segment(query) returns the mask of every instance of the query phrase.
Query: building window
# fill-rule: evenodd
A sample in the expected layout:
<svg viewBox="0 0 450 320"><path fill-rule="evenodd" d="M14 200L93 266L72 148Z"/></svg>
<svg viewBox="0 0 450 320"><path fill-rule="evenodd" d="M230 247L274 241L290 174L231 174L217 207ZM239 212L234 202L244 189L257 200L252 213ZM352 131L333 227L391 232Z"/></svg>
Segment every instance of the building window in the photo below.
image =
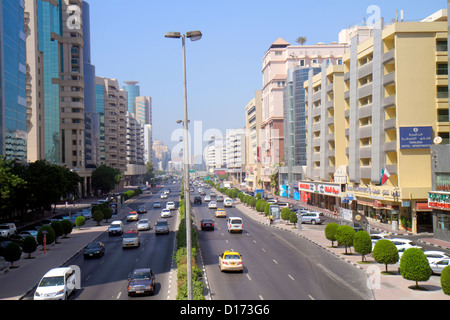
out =
<svg viewBox="0 0 450 320"><path fill-rule="evenodd" d="M444 52L448 51L448 43L447 39L438 39L436 45L437 43L437 51L440 52Z"/></svg>
<svg viewBox="0 0 450 320"><path fill-rule="evenodd" d="M438 100L439 98L448 99L449 97L449 95L448 86L438 86L437 89L437 96Z"/></svg>
<svg viewBox="0 0 450 320"><path fill-rule="evenodd" d="M448 63L438 63L437 66L437 75L448 75Z"/></svg>

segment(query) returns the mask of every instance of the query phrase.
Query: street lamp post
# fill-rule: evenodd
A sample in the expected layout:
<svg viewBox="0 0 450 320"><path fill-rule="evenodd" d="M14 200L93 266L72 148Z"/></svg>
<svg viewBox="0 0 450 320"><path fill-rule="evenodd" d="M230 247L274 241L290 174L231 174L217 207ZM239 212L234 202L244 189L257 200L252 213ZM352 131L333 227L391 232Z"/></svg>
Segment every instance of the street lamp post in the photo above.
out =
<svg viewBox="0 0 450 320"><path fill-rule="evenodd" d="M185 42L186 37L191 39L191 41L196 41L201 39L202 35L201 31L191 31L181 35L179 32L169 32L165 34L166 38L182 38L183 68L183 76L184 98L184 130L183 134L184 146L184 188L185 210L186 232L187 260L187 300L193 300L192 279L192 254L191 231L190 204L189 168L189 158L188 129L187 95L186 59Z"/></svg>

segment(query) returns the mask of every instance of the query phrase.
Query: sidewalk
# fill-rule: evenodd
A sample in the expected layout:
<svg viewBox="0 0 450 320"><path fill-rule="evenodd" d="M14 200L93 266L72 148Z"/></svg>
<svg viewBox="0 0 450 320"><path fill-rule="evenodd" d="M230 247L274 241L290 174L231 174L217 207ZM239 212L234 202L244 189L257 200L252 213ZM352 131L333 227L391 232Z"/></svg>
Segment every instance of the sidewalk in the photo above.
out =
<svg viewBox="0 0 450 320"><path fill-rule="evenodd" d="M375 300L450 300L450 296L443 294L440 283L440 276L434 274L427 282L419 282L419 286L424 290L413 290L408 287L415 286L415 282L404 279L398 271L398 263L394 265L388 265L389 274L385 275L380 272L385 272L385 266L377 263L371 256L366 256L367 263L360 263L362 256L350 250L354 254L344 255L345 251L344 247L338 247L335 242L335 247L331 247L331 241L327 240L324 234L323 228L316 226L302 224L302 231L296 226L282 222L270 225L272 227L288 231L294 233L303 238L308 240L322 248L329 251L337 257L352 264L357 268L366 271L369 285L371 286ZM254 220L262 224L267 224L267 219L263 214L259 214L251 208L237 201L234 206L243 213ZM371 223L371 227L377 229L381 232L386 231L391 233L381 224ZM315 210L321 210L325 215L334 216L333 212L310 206ZM408 233L403 231L398 231L398 235ZM438 244L448 246L448 243Z"/></svg>
<svg viewBox="0 0 450 320"><path fill-rule="evenodd" d="M51 269L59 267L63 265L78 253L81 252L88 243L93 241L108 229L109 223L102 222L102 226L97 226L97 223L90 218L82 228L75 227L70 235L66 238L59 237L58 244L48 245L46 254L44 254L42 246L38 246L37 250L31 254L32 259L27 259L28 254L24 254L22 258L18 261L14 262L15 267L11 268L0 274L0 300L19 300L31 291L35 287L42 276ZM118 214L112 217L111 221L116 218L120 219L130 212L130 209L125 202L120 209ZM75 206L69 205L73 213L80 208L89 206L90 204L84 203L80 203ZM58 209L58 213L62 211ZM6 263L10 266L10 262Z"/></svg>

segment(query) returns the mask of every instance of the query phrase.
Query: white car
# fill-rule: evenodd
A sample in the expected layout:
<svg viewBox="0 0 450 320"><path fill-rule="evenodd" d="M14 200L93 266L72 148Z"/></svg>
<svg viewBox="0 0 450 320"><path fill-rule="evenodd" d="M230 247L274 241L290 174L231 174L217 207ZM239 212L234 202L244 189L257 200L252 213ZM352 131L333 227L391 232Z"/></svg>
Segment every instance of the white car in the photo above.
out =
<svg viewBox="0 0 450 320"><path fill-rule="evenodd" d="M399 238L395 238L397 239L387 239L394 243L399 251L402 249L407 249L413 247L417 248L421 248L420 246L416 246L414 242L411 240Z"/></svg>
<svg viewBox="0 0 450 320"><path fill-rule="evenodd" d="M163 199L167 199L168 197L168 195L166 194L161 194L160 198Z"/></svg>
<svg viewBox="0 0 450 320"><path fill-rule="evenodd" d="M449 255L442 251L425 251L424 253L426 256L430 264L441 260L450 258Z"/></svg>
<svg viewBox="0 0 450 320"><path fill-rule="evenodd" d="M145 230L150 230L151 226L150 228L150 222L146 219L142 219L137 222L137 229L138 231Z"/></svg>
<svg viewBox="0 0 450 320"><path fill-rule="evenodd" d="M0 225L0 236L5 237L9 237L16 234L17 230L15 224L13 223L6 223Z"/></svg>
<svg viewBox="0 0 450 320"><path fill-rule="evenodd" d="M177 209L175 207L175 203L173 202L167 202L166 207L166 209L173 210Z"/></svg>
<svg viewBox="0 0 450 320"><path fill-rule="evenodd" d="M243 222L242 218L238 217L230 217L227 222L227 228L229 233L236 232L242 233L243 231Z"/></svg>
<svg viewBox="0 0 450 320"><path fill-rule="evenodd" d="M224 207L232 207L233 204L233 200L230 198L225 198L224 201Z"/></svg>
<svg viewBox="0 0 450 320"><path fill-rule="evenodd" d="M161 212L161 218L167 218L171 217L171 213L169 209L163 209Z"/></svg>
<svg viewBox="0 0 450 320"><path fill-rule="evenodd" d="M444 258L444 259L436 261L432 263L430 263L430 267L433 273L436 274L441 274L443 269L446 267L448 267L450 264L450 258Z"/></svg>
<svg viewBox="0 0 450 320"><path fill-rule="evenodd" d="M208 204L208 208L213 209L217 209L217 203L216 201L212 201Z"/></svg>
<svg viewBox="0 0 450 320"><path fill-rule="evenodd" d="M44 275L39 284L34 294L34 300L67 300L69 296L76 288L77 283L76 277L75 270L69 267L63 268L56 268L51 270Z"/></svg>
<svg viewBox="0 0 450 320"><path fill-rule="evenodd" d="M210 195L205 195L204 198L204 202L208 202L212 200L211 199Z"/></svg>
<svg viewBox="0 0 450 320"><path fill-rule="evenodd" d="M133 211L131 212L127 215L127 221L137 221L139 218L139 216L137 212Z"/></svg>

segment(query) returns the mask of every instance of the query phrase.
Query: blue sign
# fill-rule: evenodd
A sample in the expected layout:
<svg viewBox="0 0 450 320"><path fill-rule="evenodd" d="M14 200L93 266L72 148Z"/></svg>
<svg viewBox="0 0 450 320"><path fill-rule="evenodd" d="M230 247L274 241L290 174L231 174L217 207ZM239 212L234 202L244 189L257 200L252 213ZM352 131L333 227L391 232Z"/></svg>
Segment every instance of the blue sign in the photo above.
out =
<svg viewBox="0 0 450 320"><path fill-rule="evenodd" d="M400 149L428 149L433 143L433 133L431 125L430 127L400 127Z"/></svg>

